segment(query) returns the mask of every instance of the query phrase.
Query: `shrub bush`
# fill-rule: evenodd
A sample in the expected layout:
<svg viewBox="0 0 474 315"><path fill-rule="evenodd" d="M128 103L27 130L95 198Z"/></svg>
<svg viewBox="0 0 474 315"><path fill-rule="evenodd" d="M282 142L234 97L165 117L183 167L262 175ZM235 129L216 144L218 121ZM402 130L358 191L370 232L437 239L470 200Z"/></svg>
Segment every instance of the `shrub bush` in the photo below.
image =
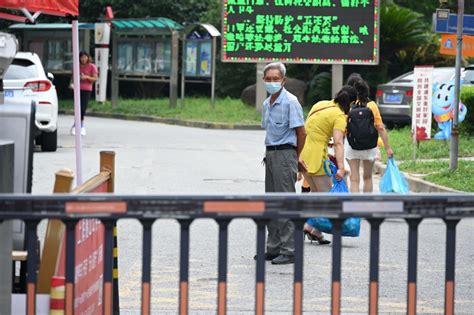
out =
<svg viewBox="0 0 474 315"><path fill-rule="evenodd" d="M462 102L467 108L467 112L466 116L464 120L460 125L460 128L461 132L465 132L470 134L474 134L474 87L462 87L460 94L460 99Z"/></svg>

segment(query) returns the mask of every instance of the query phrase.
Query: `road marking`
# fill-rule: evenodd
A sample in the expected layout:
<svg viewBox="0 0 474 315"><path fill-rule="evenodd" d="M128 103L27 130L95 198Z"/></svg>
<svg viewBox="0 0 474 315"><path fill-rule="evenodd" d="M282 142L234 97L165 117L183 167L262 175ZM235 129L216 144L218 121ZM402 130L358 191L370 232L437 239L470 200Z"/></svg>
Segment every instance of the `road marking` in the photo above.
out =
<svg viewBox="0 0 474 315"><path fill-rule="evenodd" d="M342 212L366 213L391 212L399 213L404 211L404 205L402 201L366 201L368 202L362 201L347 201L343 203L343 207Z"/></svg>
<svg viewBox="0 0 474 315"><path fill-rule="evenodd" d="M232 213L239 212L255 212L259 213L265 211L265 201L205 201L203 206L204 212L210 213L219 212L234 212Z"/></svg>

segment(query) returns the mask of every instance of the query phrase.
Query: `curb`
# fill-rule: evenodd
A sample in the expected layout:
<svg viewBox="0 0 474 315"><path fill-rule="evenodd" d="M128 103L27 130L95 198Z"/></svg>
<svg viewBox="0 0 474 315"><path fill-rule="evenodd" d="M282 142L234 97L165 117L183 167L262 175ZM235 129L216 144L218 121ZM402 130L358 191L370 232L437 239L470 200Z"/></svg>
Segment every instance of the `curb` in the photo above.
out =
<svg viewBox="0 0 474 315"><path fill-rule="evenodd" d="M262 130L261 125L240 124L218 123L201 121L183 120L178 119L174 118L167 118L151 116L135 115L129 115L114 113L92 112L88 112L86 116L115 119L126 120L139 121L161 123L166 124L183 126L190 127L208 129L220 129L243 130ZM71 110L59 110L58 113L65 115L74 115L74 112Z"/></svg>
<svg viewBox="0 0 474 315"><path fill-rule="evenodd" d="M436 193L464 193L454 189L439 185L423 180L405 172L402 172L406 179L409 185L410 192L427 193L431 192ZM374 171L379 174L383 174L386 168L386 164L381 163L383 162L376 161L374 164Z"/></svg>

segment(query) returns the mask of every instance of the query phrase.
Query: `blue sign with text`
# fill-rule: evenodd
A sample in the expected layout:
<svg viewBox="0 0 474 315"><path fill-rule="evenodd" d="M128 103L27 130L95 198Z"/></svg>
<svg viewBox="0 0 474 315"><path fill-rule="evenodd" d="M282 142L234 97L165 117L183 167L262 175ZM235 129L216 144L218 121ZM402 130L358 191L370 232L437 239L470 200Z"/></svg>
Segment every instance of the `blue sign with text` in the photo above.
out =
<svg viewBox="0 0 474 315"><path fill-rule="evenodd" d="M457 33L457 14L449 14L448 19L443 19L436 17L435 13L434 18L435 27L434 28L436 33ZM474 15L464 15L463 24L463 35L474 35Z"/></svg>

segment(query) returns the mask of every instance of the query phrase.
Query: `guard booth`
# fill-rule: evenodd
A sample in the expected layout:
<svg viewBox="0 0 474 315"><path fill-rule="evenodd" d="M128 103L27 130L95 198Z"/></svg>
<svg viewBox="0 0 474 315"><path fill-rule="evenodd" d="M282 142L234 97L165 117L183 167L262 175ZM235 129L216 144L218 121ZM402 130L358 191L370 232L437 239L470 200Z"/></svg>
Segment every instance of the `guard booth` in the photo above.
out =
<svg viewBox="0 0 474 315"><path fill-rule="evenodd" d="M65 23L25 24L21 23L12 25L8 28L19 37L19 43L20 51L28 51L36 53L40 58L46 71L53 73L55 75L67 75L69 79L72 73L72 53L71 24ZM90 53L91 40L94 38L94 23L79 23L79 41L80 49Z"/></svg>
<svg viewBox="0 0 474 315"><path fill-rule="evenodd" d="M17 52L18 44L16 37L7 33L0 33L0 161L0 193L31 193L32 186L34 123L36 103L12 104L4 100L3 81L3 75L13 60ZM17 219L6 223L0 222L0 314L10 314L10 294L12 290L11 282L12 276L12 257L20 266L21 279L25 279L26 271L25 257L27 253L23 251L25 247L25 224ZM20 254L12 254L12 250Z"/></svg>
<svg viewBox="0 0 474 315"><path fill-rule="evenodd" d="M184 106L185 88L185 83L200 83L211 84L211 105L214 109L215 103L215 75L216 53L216 38L222 34L211 24L197 23L187 26L183 38L183 54L181 84L181 106Z"/></svg>
<svg viewBox="0 0 474 315"><path fill-rule="evenodd" d="M113 107L117 107L119 94L119 81L130 81L164 83L169 83L169 89L170 107L176 107L177 101L178 73L178 53L179 37L185 27L172 20L165 18L148 18L139 20L133 19L115 19L111 21L112 25L112 84L111 88L112 93L111 98Z"/></svg>

